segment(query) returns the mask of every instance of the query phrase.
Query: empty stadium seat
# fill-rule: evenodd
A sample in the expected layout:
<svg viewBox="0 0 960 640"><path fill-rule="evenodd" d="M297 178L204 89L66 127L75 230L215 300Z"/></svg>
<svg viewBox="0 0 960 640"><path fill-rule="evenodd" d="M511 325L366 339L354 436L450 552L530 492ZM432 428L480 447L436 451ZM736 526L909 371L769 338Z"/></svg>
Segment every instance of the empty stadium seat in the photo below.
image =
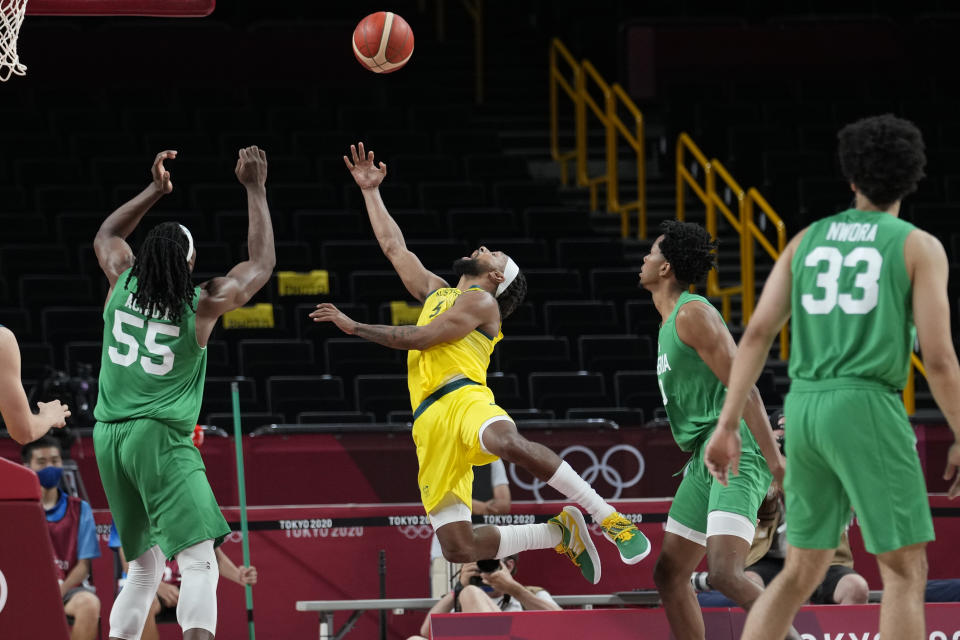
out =
<svg viewBox="0 0 960 640"><path fill-rule="evenodd" d="M387 412L396 411L410 411L410 395L405 374L361 374L354 377L354 398L356 410L363 412L372 412L377 416L386 419Z"/></svg>
<svg viewBox="0 0 960 640"><path fill-rule="evenodd" d="M43 308L40 315L41 321L41 335L44 341L52 345L56 353L60 353L66 343L79 341L92 342L96 343L102 340L104 329L103 312L102 307L95 306L85 307L73 307L53 306Z"/></svg>
<svg viewBox="0 0 960 640"><path fill-rule="evenodd" d="M329 338L324 345L326 364L326 372L332 375L337 375L347 379L359 374L398 374L405 371L403 359L405 352L392 349L355 337Z"/></svg>
<svg viewBox="0 0 960 640"><path fill-rule="evenodd" d="M452 237L468 239L484 242L490 237L503 238L518 234L518 222L516 214L511 210L492 207L458 207L449 210L446 217L449 232ZM497 250L507 250L494 247L490 248Z"/></svg>
<svg viewBox="0 0 960 640"><path fill-rule="evenodd" d="M531 371L542 370L568 371L575 369L570 352L569 343L566 337L542 336L516 336L506 335L496 347L494 367L506 374L516 374L523 380Z"/></svg>
<svg viewBox="0 0 960 640"><path fill-rule="evenodd" d="M551 410L563 416L570 407L606 406L610 404L603 375L597 373L579 372L535 372L530 374L528 381L531 407L542 409Z"/></svg>
<svg viewBox="0 0 960 640"><path fill-rule="evenodd" d="M487 386L493 391L496 402L499 406L509 410L516 408L528 407L529 403L525 402L521 394L518 376L514 373L494 372L488 374L486 380Z"/></svg>
<svg viewBox="0 0 960 640"><path fill-rule="evenodd" d="M201 416L212 412L225 413L232 413L232 383L236 382L238 386L238 393L241 411L246 412L262 411L266 406L260 399L255 379L246 377L230 376L221 377L208 375L204 382ZM232 432L232 424L226 431Z"/></svg>
<svg viewBox="0 0 960 640"><path fill-rule="evenodd" d="M632 371L619 371L614 374L614 392L616 406L638 408L642 409L646 415L653 415L655 409L662 407L662 398L655 370L634 370Z"/></svg>
<svg viewBox="0 0 960 640"><path fill-rule="evenodd" d="M591 297L596 300L602 300L625 301L637 299L649 299L650 294L641 288L639 284L639 267L621 267L619 268L602 268L590 269L588 277Z"/></svg>
<svg viewBox="0 0 960 640"><path fill-rule="evenodd" d="M614 303L607 301L573 300L569 301L549 301L544 303L545 328L548 334L574 336L588 332L599 333L617 333L622 332L622 325L619 321Z"/></svg>
<svg viewBox="0 0 960 640"><path fill-rule="evenodd" d="M616 238L561 238L556 241L556 256L558 266L565 268L578 268L582 269L596 267L625 265L623 240Z"/></svg>
<svg viewBox="0 0 960 640"><path fill-rule="evenodd" d="M246 376L252 376L261 379L278 374L306 374L317 373L318 368L314 358L313 343L301 340L261 339L245 339L238 342L238 356L239 374Z"/></svg>
<svg viewBox="0 0 960 640"><path fill-rule="evenodd" d="M267 405L270 412L293 415L301 411L327 411L347 409L342 379L336 376L322 375L320 376L271 376L266 380Z"/></svg>
<svg viewBox="0 0 960 640"><path fill-rule="evenodd" d="M421 182L419 186L420 203L424 208L435 209L444 211L456 207L469 207L482 206L486 204L486 197L484 188L480 184L468 182Z"/></svg>
<svg viewBox="0 0 960 640"><path fill-rule="evenodd" d="M528 285L527 300L541 302L547 300L583 299L583 287L581 274L578 270L564 269L524 269L524 274Z"/></svg>
<svg viewBox="0 0 960 640"><path fill-rule="evenodd" d="M577 338L580 368L587 371L601 372L610 376L618 370L627 370L645 366L650 366L654 361L655 356L650 336L626 335L582 335Z"/></svg>
<svg viewBox="0 0 960 640"><path fill-rule="evenodd" d="M526 236L535 238L548 237L563 237L586 236L592 235L589 212L584 209L579 209L564 207L533 206L523 211L523 218Z"/></svg>
<svg viewBox="0 0 960 640"><path fill-rule="evenodd" d="M24 307L31 309L38 309L43 306L50 305L84 305L95 304L96 300L90 278L83 276L53 275L25 275L20 278L19 287L19 300Z"/></svg>
<svg viewBox="0 0 960 640"><path fill-rule="evenodd" d="M21 378L25 380L36 380L44 377L47 367L53 367L55 363L53 351L51 345L44 343L38 343L20 342L19 345L21 357Z"/></svg>

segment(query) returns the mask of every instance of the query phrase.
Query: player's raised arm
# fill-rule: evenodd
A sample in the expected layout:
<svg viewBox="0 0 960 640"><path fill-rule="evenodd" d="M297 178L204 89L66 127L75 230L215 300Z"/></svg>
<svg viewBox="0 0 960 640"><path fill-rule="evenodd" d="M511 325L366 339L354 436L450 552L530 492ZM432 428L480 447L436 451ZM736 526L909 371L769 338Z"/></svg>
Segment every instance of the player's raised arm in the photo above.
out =
<svg viewBox="0 0 960 640"><path fill-rule="evenodd" d="M40 411L37 415L32 413L20 379L21 363L18 345L14 335L8 328L0 327L0 411L7 429L14 440L23 445L38 439L53 427L61 428L65 426L65 418L71 415L67 407L56 400L38 403Z"/></svg>
<svg viewBox="0 0 960 640"><path fill-rule="evenodd" d="M930 234L920 230L914 230L908 235L904 249L904 257L913 288L913 314L928 381L933 396L954 433L955 441L948 452L947 469L943 478L953 481L948 492L950 499L960 495L960 445L956 441L960 441L960 368L951 338L950 307L947 293L948 263L946 254L940 241Z"/></svg>
<svg viewBox="0 0 960 640"><path fill-rule="evenodd" d="M406 325L402 326L373 325L356 322L338 310L334 305L327 303L319 304L310 316L316 322L333 321L344 333L357 336L397 350L424 350L436 345L461 339L482 325L499 321L499 308L495 298L482 292L471 292L460 296L451 308L438 316L431 323L421 326Z"/></svg>
<svg viewBox="0 0 960 640"><path fill-rule="evenodd" d="M733 362L737 352L737 347L728 329L714 308L702 303L689 303L678 312L675 323L678 335L683 342L693 348L724 386L728 385ZM784 461L775 441L764 404L757 387L750 388L744 412L744 418L777 482L782 485L784 470ZM738 430L732 438L737 444L737 454L741 449Z"/></svg>
<svg viewBox="0 0 960 640"><path fill-rule="evenodd" d="M94 248L101 268L107 277L112 290L120 274L132 266L134 258L133 253L126 239L134 230L144 215L162 196L171 192L173 187L170 174L163 165L163 161L175 159L178 151L166 150L157 154L151 169L152 181L142 192L118 208L105 219L94 239Z"/></svg>
<svg viewBox="0 0 960 640"><path fill-rule="evenodd" d="M356 183L361 189L370 222L382 251L389 260L412 296L421 302L434 290L448 286L443 279L426 269L416 255L407 249L403 235L399 227L390 215L379 192L379 186L386 175L387 167L385 163L374 163L374 151L366 151L362 142L357 146L351 145L351 157L343 156L344 161Z"/></svg>
<svg viewBox="0 0 960 640"><path fill-rule="evenodd" d="M226 312L244 305L269 281L276 263L276 256L272 223L266 197L265 185L267 174L266 153L255 146L240 149L235 172L240 183L246 188L248 203L248 259L236 265L223 277L215 278L204 284L197 312L198 318L198 335L203 345L218 317Z"/></svg>

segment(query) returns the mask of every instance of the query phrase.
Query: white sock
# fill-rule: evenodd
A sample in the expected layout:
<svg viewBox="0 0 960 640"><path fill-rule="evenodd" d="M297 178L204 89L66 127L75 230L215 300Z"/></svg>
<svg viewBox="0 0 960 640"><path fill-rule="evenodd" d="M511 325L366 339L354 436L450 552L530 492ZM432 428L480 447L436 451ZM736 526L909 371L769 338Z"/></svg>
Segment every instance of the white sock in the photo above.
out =
<svg viewBox="0 0 960 640"><path fill-rule="evenodd" d="M501 526L497 526L500 536L500 544L495 558L501 559L526 550L543 549L556 547L562 540L560 528L552 523L543 523L541 524L532 524Z"/></svg>
<svg viewBox="0 0 960 640"><path fill-rule="evenodd" d="M615 512L614 508L598 495L596 491L573 470L567 462L563 461L553 476L546 483L577 504L590 514L594 521L599 524L607 517Z"/></svg>

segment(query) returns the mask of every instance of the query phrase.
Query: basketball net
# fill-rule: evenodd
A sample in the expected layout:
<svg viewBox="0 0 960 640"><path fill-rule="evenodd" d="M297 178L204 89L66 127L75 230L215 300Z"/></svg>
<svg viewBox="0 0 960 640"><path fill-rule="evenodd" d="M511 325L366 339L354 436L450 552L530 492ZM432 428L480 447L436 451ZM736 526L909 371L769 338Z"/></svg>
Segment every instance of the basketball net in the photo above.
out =
<svg viewBox="0 0 960 640"><path fill-rule="evenodd" d="M21 76L25 75L27 67L19 61L17 50L17 38L24 19L27 0L0 0L0 82L6 82L13 74Z"/></svg>

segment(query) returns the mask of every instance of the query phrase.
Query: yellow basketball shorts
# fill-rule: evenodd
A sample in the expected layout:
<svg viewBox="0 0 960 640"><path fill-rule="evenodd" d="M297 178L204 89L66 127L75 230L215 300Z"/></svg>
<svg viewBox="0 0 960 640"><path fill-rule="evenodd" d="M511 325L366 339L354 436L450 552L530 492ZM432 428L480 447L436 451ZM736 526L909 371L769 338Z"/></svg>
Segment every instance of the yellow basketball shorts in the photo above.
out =
<svg viewBox="0 0 960 640"><path fill-rule="evenodd" d="M418 482L423 505L429 514L449 492L468 505L472 505L473 466L481 466L493 462L498 457L483 450L480 441L480 431L487 425L500 419L513 422L507 412L496 404L492 391L487 387L466 379L460 379L445 385L426 398L415 411L412 434L415 443L419 466Z"/></svg>

